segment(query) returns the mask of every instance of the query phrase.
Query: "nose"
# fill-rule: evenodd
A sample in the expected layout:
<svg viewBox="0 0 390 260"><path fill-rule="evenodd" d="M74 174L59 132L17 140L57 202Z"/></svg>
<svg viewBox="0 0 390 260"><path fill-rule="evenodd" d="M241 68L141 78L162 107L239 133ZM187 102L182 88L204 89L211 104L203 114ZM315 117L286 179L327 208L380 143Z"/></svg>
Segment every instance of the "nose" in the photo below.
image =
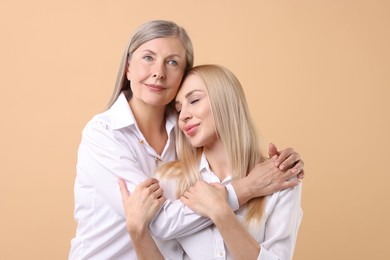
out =
<svg viewBox="0 0 390 260"><path fill-rule="evenodd" d="M153 72L152 74L153 78L160 79L165 79L166 75L165 69L164 62L156 62L154 67L153 68Z"/></svg>
<svg viewBox="0 0 390 260"><path fill-rule="evenodd" d="M189 110L184 106L182 106L179 116L179 120L183 122L187 122L188 120L192 118L192 116Z"/></svg>

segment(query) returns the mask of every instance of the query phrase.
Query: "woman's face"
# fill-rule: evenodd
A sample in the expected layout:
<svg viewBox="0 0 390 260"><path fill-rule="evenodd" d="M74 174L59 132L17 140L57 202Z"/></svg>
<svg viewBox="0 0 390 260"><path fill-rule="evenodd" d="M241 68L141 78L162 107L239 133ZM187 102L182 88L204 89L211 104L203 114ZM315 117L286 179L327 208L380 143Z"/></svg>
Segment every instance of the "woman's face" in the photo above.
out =
<svg viewBox="0 0 390 260"><path fill-rule="evenodd" d="M133 98L152 106L164 106L171 102L175 96L180 85L186 66L186 51L180 39L176 36L171 37L157 38L149 41L143 44L133 52L128 66L127 77L131 84L131 89L133 93Z"/></svg>
<svg viewBox="0 0 390 260"><path fill-rule="evenodd" d="M179 116L178 125L180 129L186 136L194 147L210 147L218 140L215 128L215 123L213 118L207 90L203 81L198 75L191 74L185 78L175 100L175 108Z"/></svg>

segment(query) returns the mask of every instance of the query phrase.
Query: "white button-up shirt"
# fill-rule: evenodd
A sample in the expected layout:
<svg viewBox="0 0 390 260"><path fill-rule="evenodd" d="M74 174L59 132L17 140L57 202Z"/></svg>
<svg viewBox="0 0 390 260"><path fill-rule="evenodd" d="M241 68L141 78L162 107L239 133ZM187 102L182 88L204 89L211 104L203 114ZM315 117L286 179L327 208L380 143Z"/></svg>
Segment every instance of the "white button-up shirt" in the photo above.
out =
<svg viewBox="0 0 390 260"><path fill-rule="evenodd" d="M301 199L301 184L296 187L275 193L266 197L266 204L263 216L258 227L250 225L248 231L255 239L261 247L260 253L257 259L264 260L274 260L278 259L285 260L292 259L299 227L302 219L302 210L300 205ZM188 236L181 237L175 240L183 247L165 247L163 242L157 241L164 256L168 259L232 259L217 228L213 225L207 228ZM204 155L202 155L200 166L200 170L203 180L209 183L214 182L225 184L231 183L231 176L221 182L216 175L212 172ZM174 198L176 189L176 180L171 178L159 180L164 190L164 194L170 198ZM240 221L244 222L246 211L246 207L236 211L236 216ZM175 251L169 249L174 248Z"/></svg>
<svg viewBox="0 0 390 260"><path fill-rule="evenodd" d="M93 117L87 124L83 131L78 153L77 172L74 189L75 206L74 217L78 224L75 237L72 239L69 259L136 259L136 255L126 228L124 211L119 188L118 177L125 180L130 191L147 178L153 176L155 168L159 162L166 162L176 159L174 137L175 117L171 114L166 121L166 130L168 134L168 140L162 154L158 155L145 139L139 130L133 114L126 98L122 93L110 109ZM201 217L190 210L177 200L167 200L155 218L150 225L151 234L161 239L172 239L177 237L191 234L212 224L208 219ZM231 185L228 189L229 195L229 203L233 209L238 209L238 201L234 190Z"/></svg>

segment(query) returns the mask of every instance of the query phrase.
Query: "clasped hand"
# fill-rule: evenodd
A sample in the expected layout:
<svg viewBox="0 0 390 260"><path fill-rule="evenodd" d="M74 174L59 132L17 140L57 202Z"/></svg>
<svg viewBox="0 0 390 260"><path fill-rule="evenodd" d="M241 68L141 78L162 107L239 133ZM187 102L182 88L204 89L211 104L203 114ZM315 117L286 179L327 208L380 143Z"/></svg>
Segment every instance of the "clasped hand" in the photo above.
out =
<svg viewBox="0 0 390 260"><path fill-rule="evenodd" d="M126 185L125 181L121 179L119 181L122 198L122 202L125 210L126 216L127 231L134 232L138 229L147 227L166 199L163 195L163 190L160 186L157 180L153 178L149 178L137 186L131 194L131 196L129 192Z"/></svg>

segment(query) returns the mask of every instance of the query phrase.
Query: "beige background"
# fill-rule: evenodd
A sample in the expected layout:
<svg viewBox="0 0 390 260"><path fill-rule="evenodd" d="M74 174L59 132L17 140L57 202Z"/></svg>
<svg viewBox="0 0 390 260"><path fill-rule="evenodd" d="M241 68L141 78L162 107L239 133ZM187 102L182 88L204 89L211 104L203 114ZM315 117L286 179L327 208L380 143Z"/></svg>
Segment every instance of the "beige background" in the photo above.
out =
<svg viewBox="0 0 390 260"><path fill-rule="evenodd" d="M185 27L192 38L196 53L196 63L217 63L225 65L235 72L244 86L253 116L266 143L273 141L280 147L292 146L300 152L306 164L306 177L304 181L303 200L304 217L296 248L295 259L390 259L389 243L390 227L389 193L390 105L390 1L363 0L307 1L225 1L220 0L186 1L105 1L101 0L53 1L46 0L24 1L0 0L0 86L1 135L0 172L0 259L66 259L71 239L75 231L73 216L73 187L77 149L82 128L90 117L104 108L112 91L121 54L131 32L139 25L147 20L160 18L173 20Z"/></svg>

